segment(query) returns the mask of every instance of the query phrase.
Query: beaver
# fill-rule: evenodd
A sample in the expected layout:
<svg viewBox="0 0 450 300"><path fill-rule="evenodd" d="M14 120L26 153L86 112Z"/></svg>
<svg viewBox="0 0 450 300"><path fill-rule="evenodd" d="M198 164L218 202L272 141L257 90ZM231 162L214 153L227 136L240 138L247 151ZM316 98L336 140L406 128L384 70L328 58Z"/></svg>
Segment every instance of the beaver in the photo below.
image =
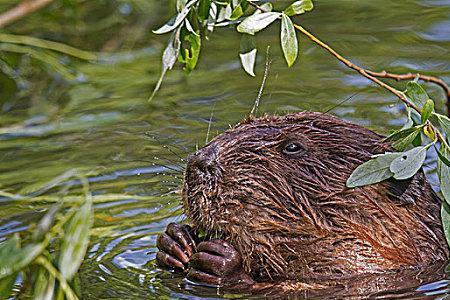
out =
<svg viewBox="0 0 450 300"><path fill-rule="evenodd" d="M187 272L187 278L193 281L220 286L240 285L253 286L266 286L279 282L290 282L294 288L315 288L335 279L350 278L355 275L381 273L404 268L418 268L446 260L449 254L439 215L441 202L427 181L422 170L408 180L389 179L376 184L351 189L346 187L346 181L355 168L377 154L394 151L381 135L362 127L323 113L302 112L283 116L250 117L216 137L204 147L188 157L182 192L183 206L191 225L170 224L157 240L158 251L156 259L160 266ZM207 236L200 240L197 232L205 232Z"/></svg>

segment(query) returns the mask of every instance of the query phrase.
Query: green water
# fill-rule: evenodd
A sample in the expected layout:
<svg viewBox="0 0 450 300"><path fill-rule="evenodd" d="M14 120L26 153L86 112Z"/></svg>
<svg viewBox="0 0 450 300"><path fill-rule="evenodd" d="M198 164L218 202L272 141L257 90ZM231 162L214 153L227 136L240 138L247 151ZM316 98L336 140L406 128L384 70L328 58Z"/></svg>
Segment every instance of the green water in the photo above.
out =
<svg viewBox="0 0 450 300"><path fill-rule="evenodd" d="M120 299L213 297L216 290L186 289L179 285L181 278L157 269L154 265L156 235L170 222L184 219L178 200L185 156L206 142L210 117L212 121L210 138L248 115L260 88L267 45L271 45L269 54L272 62L259 109L260 113L283 113L303 110L326 111L352 95L352 99L331 110L334 115L384 133L404 123L403 108L394 97L340 64L327 53L303 37L299 36L301 55L294 67L287 69L281 55L277 25L258 36L258 62L256 78L251 78L241 69L238 58L239 36L233 29L218 29L209 41L205 42L198 69L188 77L179 67L169 73L160 91L150 104L146 101L159 76L161 51L168 36L156 36L150 33L173 14L166 1L98 1L67 1L63 6L56 3L48 9L9 27L9 32L51 39L91 51L112 50L101 54L101 63L93 64L68 58L58 57L74 75L71 81L30 57L0 53L0 59L16 66L16 82L0 77L0 190L16 194L26 194L42 184L73 168L92 172L90 186L94 195L122 194L118 199L95 204L95 222L88 255L80 271L83 299ZM450 84L450 1L319 0L314 11L295 20L354 62L376 71L386 69L392 72L417 72L439 76ZM36 222L50 205L51 201L15 202L0 199L0 241L12 233L27 230L29 225ZM449 280L425 282L417 288L419 294L442 297L450 287ZM427 89L438 104L437 111L444 112L445 99L440 89L430 85ZM8 6L0 3L0 12ZM430 181L436 183L431 171ZM393 84L402 88L402 82Z"/></svg>

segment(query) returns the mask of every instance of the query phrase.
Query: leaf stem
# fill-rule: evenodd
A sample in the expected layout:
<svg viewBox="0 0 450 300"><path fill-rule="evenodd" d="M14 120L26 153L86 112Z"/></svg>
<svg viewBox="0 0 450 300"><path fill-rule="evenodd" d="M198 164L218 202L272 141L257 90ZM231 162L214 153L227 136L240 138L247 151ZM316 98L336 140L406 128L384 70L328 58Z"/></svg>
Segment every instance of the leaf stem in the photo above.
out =
<svg viewBox="0 0 450 300"><path fill-rule="evenodd" d="M55 278L60 282L60 286L61 288L64 292L68 300L78 300L78 298L75 293L67 282L62 276L58 270L53 266L53 264L44 257L40 256L34 261L38 264L42 266Z"/></svg>

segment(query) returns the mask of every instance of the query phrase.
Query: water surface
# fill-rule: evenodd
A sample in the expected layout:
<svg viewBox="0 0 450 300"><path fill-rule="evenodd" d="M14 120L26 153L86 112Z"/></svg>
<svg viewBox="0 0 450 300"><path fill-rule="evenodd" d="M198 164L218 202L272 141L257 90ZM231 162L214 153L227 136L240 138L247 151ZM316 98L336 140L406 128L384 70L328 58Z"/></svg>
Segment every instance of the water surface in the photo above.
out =
<svg viewBox="0 0 450 300"><path fill-rule="evenodd" d="M4 78L0 96L0 190L23 195L74 167L91 172L90 183L94 195L122 194L118 199L95 204L95 223L87 258L81 268L80 275L84 299L116 299L169 298L185 299L222 298L222 292L213 289L185 288L178 277L158 269L154 266L156 236L170 222L183 220L179 193L185 156L205 144L210 119L211 127L210 138L248 115L253 105L261 83L267 45L271 45L270 52L271 66L258 113L280 114L304 110L327 111L344 119L384 133L401 126L405 119L403 108L396 98L340 64L327 53L299 35L301 55L294 66L288 70L280 54L278 25L258 35L258 63L256 79L243 72L238 61L239 35L232 29L219 29L205 44L198 69L187 77L181 69L170 71L158 95L148 104L147 99L159 75L161 51L167 36L156 37L150 32L172 15L165 1L89 1L79 9L68 10L63 18L57 14L61 8L55 4L55 14L38 14L9 28L12 32L57 40L91 51L112 51L102 54L101 63L93 64L67 58L60 58L74 75L71 80L43 67L28 57L17 57L18 80L13 84ZM450 1L319 0L314 11L295 20L354 62L376 71L413 72L437 75L450 83ZM0 241L12 233L25 230L42 216L52 201L17 202L0 200ZM440 300L448 293L450 277L440 268L435 274L439 279L422 278L413 284L406 282L389 291L380 291L380 297L426 297ZM443 113L445 100L441 91L433 86L426 86L438 104L437 110ZM436 182L430 168L430 179L434 186ZM352 96L350 100L335 108L337 104ZM244 299L250 295L233 295ZM328 294L321 297L328 300L332 295ZM402 89L404 83L394 83Z"/></svg>

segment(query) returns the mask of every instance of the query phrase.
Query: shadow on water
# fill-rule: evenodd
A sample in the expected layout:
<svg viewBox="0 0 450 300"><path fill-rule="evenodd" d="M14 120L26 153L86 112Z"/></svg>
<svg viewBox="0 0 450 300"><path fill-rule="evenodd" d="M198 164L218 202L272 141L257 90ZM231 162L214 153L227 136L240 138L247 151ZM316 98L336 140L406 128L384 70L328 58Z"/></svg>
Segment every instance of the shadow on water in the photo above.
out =
<svg viewBox="0 0 450 300"><path fill-rule="evenodd" d="M180 69L170 72L152 103L147 103L147 98L160 73L160 53L166 37L155 37L150 31L170 16L165 1L106 1L99 8L89 3L79 12L87 21L71 27L75 21L69 18L66 26L60 26L56 17L46 23L37 15L11 28L14 32L23 34L32 33L37 24L44 24L39 31L40 37L49 37L89 50L113 50L113 54L102 54L101 62L97 64L69 61L79 74L77 80L68 82L59 76L40 69L26 58L21 58L21 71L36 70L22 77L13 97L4 94L0 104L0 190L15 194L26 194L70 169L95 170L90 178L93 195L99 199L95 206L95 222L87 258L80 269L83 299L107 299L175 298L179 299L260 298L259 295L229 295L217 290L185 285L179 276L157 269L154 264L156 235L170 222L183 220L179 193L184 162L182 158L204 144L210 117L213 110L211 137L249 115L261 81L266 44L271 44L272 64L259 112L281 113L305 110L326 111L355 93L355 97L330 111L335 115L383 133L400 126L404 121L403 109L396 99L338 63L310 42L300 37L301 57L292 69L286 68L278 46L278 27L259 35L259 60L256 79L248 77L241 69L238 59L239 37L233 30L224 29L217 32L205 44L198 70L187 77ZM378 71L434 73L450 83L450 1L342 1L320 0L314 11L298 19L302 24L353 61ZM333 290L320 292L308 291L293 295L270 295L274 298L330 298L356 297L443 299L450 289L450 277L441 265L413 274L396 274L343 282ZM42 215L52 202L48 199L32 201L5 201L0 198L0 241L12 233L25 230ZM444 98L439 89L429 86L432 95L439 105L437 110L444 111ZM434 170L427 169L431 182L436 186ZM91 21L100 11L103 19L97 22ZM100 198L109 194L121 195L113 199Z"/></svg>

